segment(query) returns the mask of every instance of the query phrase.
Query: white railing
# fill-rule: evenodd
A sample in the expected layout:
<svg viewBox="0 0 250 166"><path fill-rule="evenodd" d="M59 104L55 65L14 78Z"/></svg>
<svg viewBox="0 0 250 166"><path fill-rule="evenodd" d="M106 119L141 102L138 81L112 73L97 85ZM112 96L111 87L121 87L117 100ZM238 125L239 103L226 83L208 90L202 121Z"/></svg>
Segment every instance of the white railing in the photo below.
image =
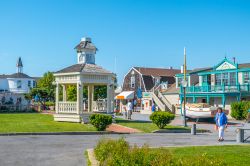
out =
<svg viewBox="0 0 250 166"><path fill-rule="evenodd" d="M58 112L61 113L70 113L74 114L72 113L77 113L77 102L59 102L58 105Z"/></svg>

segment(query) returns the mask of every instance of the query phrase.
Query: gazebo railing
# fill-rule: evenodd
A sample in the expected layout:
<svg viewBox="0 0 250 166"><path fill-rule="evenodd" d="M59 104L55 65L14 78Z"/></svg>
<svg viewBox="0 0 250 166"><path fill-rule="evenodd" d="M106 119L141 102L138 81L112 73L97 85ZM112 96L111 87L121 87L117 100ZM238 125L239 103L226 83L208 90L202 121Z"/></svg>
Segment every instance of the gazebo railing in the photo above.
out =
<svg viewBox="0 0 250 166"><path fill-rule="evenodd" d="M59 102L58 105L58 110L59 108L58 112L61 113L70 113L74 114L72 113L77 113L77 102Z"/></svg>

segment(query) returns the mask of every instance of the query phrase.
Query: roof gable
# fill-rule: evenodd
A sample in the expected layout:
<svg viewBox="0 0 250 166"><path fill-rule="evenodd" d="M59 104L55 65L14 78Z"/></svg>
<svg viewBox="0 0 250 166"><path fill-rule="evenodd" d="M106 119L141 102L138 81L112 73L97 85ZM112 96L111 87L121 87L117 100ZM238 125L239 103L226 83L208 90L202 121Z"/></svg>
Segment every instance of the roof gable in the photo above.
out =
<svg viewBox="0 0 250 166"><path fill-rule="evenodd" d="M224 60L219 63L219 64L214 67L215 70L226 70L237 69L237 64L234 63L230 61L226 58Z"/></svg>

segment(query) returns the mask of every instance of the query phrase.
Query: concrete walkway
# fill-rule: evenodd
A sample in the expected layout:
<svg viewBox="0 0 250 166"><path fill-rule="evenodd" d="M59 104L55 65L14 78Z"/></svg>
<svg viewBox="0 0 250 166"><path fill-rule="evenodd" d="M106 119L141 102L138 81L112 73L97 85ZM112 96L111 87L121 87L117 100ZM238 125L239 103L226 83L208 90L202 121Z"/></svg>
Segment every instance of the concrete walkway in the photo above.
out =
<svg viewBox="0 0 250 166"><path fill-rule="evenodd" d="M119 133L139 133L142 132L136 129L132 128L131 128L124 126L116 124L112 124L105 130Z"/></svg>

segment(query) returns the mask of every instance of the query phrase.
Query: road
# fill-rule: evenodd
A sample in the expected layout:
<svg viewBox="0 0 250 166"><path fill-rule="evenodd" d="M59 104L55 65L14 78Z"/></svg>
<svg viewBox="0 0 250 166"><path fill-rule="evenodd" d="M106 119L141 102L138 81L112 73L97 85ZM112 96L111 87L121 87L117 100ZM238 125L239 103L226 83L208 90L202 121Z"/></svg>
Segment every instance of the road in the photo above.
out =
<svg viewBox="0 0 250 166"><path fill-rule="evenodd" d="M154 147L165 146L209 145L235 144L235 135L232 133L226 133L227 137L225 143L220 143L216 141L217 137L214 133L201 134L194 136L187 134L141 134L119 135L108 135L104 136L98 135L72 135L38 136L0 136L0 166L12 166L16 165L21 166L58 166L56 165L65 166L74 166L85 165L86 161L84 157L84 151L88 148L93 148L101 137L117 138L124 137L131 145L135 144L140 145L147 144Z"/></svg>

